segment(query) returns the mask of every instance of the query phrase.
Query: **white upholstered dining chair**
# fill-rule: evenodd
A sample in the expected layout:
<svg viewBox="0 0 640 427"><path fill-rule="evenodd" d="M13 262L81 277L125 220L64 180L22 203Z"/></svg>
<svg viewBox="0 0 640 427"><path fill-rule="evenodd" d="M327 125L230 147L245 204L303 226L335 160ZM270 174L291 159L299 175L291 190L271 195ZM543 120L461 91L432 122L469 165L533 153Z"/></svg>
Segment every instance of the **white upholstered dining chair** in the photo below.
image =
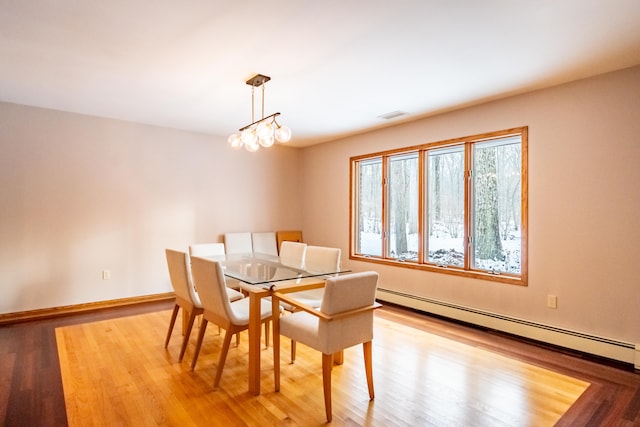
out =
<svg viewBox="0 0 640 427"><path fill-rule="evenodd" d="M304 243L285 241L283 241L280 248L279 254L280 264L285 267L284 269L276 268L270 280L279 280L290 276L290 268L301 270L304 268L304 262L307 245Z"/></svg>
<svg viewBox="0 0 640 427"><path fill-rule="evenodd" d="M341 248L335 248L307 245L304 257L304 268L306 271L318 274L331 271L338 272L340 268L340 264ZM324 288L318 288L289 294L288 297L292 298L301 303L314 308L319 308L322 302L324 292ZM292 339L291 346L291 360L294 361L296 354L296 342ZM296 307L285 303L281 305L286 311L294 312Z"/></svg>
<svg viewBox="0 0 640 427"><path fill-rule="evenodd" d="M309 272L319 274L327 272L338 272L340 268L340 264L341 248L335 248L307 245L304 257L304 269ZM319 288L293 293L289 295L302 303L316 308L320 306L324 292L323 288Z"/></svg>
<svg viewBox="0 0 640 427"><path fill-rule="evenodd" d="M219 256L223 257L225 254L225 247L224 243L201 243L197 244L193 244L189 245L189 252L191 256L207 257L212 256Z"/></svg>
<svg viewBox="0 0 640 427"><path fill-rule="evenodd" d="M224 233L224 240L225 250L226 254L252 254L253 252L251 232L236 232L232 233Z"/></svg>
<svg viewBox="0 0 640 427"><path fill-rule="evenodd" d="M201 257L225 257L225 247L224 243L202 243L200 244L195 244L189 245L189 253L190 257L196 256ZM232 302L243 298L246 296L240 290L239 284L237 280L226 281L227 287L227 293L230 301ZM189 261L189 277L192 282L192 278L190 266L190 259ZM240 338L237 334L237 344L239 345Z"/></svg>
<svg viewBox="0 0 640 427"><path fill-rule="evenodd" d="M165 250L171 283L176 297L164 346L167 349L177 317L180 308L189 313L187 327L184 333L183 340L179 356L179 362L183 359L195 318L204 312L199 297L197 293L191 284L189 268L189 256L184 252L168 249Z"/></svg>
<svg viewBox="0 0 640 427"><path fill-rule="evenodd" d="M251 234L252 242L252 247L253 253L258 254L265 254L274 256L278 256L278 251L275 232L254 232Z"/></svg>
<svg viewBox="0 0 640 427"><path fill-rule="evenodd" d="M280 261L281 264L287 267L291 267L299 269L303 269L305 264L305 257L307 246L305 243L286 241L282 241L279 251Z"/></svg>
<svg viewBox="0 0 640 427"><path fill-rule="evenodd" d="M319 310L300 303L286 294L274 293L272 301L273 307L279 307L281 300L296 307L296 311L290 315L274 318L274 368L275 390L280 391L280 334L322 352L322 368L325 409L328 423L332 420L331 388L331 372L333 365L333 355L349 347L363 343L365 370L370 400L374 400L374 390L372 368L373 310L381 306L375 300L378 277L377 272L362 272L334 277L327 279L322 302Z"/></svg>
<svg viewBox="0 0 640 427"><path fill-rule="evenodd" d="M224 257L226 253L224 243L202 243L200 244L193 244L189 246L189 252L190 256L207 257ZM237 280L227 280L228 291L231 302L244 297L243 293L239 291L240 287Z"/></svg>
<svg viewBox="0 0 640 427"><path fill-rule="evenodd" d="M194 256L191 261L193 280L199 291L203 310L203 319L198 336L194 357L191 366L191 370L195 367L208 322L216 324L225 330L223 346L220 354L214 382L214 388L218 387L228 352L232 335L237 334L242 331L248 329L249 319L249 299L246 298L232 302L226 297L226 288L225 279L221 265L218 261ZM272 305L267 301L261 301L261 320L264 324L272 319Z"/></svg>

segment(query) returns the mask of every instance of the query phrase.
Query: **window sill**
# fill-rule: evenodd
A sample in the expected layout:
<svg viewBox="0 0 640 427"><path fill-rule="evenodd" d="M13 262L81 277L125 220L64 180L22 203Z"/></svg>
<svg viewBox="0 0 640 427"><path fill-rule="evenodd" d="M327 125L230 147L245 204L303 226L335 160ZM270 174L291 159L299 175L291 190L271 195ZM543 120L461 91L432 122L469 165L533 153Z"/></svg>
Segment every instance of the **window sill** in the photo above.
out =
<svg viewBox="0 0 640 427"><path fill-rule="evenodd" d="M453 267L442 267L410 261L401 261L393 259L386 259L368 256L358 255L349 255L351 260L366 262L385 265L396 267L407 268L425 271L452 275L495 282L521 286L527 286L527 281L525 276L517 276L505 273L495 274L479 271L475 271L465 270Z"/></svg>

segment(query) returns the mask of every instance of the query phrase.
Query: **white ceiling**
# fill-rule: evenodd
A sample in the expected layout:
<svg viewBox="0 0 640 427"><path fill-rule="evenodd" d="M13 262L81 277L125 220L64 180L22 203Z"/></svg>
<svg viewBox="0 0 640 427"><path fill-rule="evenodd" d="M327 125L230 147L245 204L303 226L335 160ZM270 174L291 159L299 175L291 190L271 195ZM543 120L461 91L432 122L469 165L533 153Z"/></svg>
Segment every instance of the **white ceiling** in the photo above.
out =
<svg viewBox="0 0 640 427"><path fill-rule="evenodd" d="M376 0L362 1L336 0L314 1L295 0L245 1L184 0L0 0L0 100L10 102L227 136L251 121L251 87L244 82L258 72L273 78L266 86L266 114L282 112L281 121L293 130L292 145L303 146L389 124L640 64L640 0ZM409 114L391 121L377 116L399 110Z"/></svg>

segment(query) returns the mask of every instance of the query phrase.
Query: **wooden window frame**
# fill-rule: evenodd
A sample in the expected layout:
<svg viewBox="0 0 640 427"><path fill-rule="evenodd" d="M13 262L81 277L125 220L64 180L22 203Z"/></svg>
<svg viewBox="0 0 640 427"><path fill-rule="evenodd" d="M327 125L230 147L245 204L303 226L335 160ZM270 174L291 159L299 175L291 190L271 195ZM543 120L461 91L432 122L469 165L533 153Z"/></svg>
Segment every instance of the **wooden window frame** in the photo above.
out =
<svg viewBox="0 0 640 427"><path fill-rule="evenodd" d="M353 260L440 273L485 280L495 282L525 286L528 284L528 126L498 131L401 148L351 157L350 162L350 228L349 243L350 251L349 258ZM424 235L425 231L424 204L426 193L424 188L425 154L428 150L450 146L465 145L465 223L464 227L465 239L470 235L470 190L469 168L471 148L476 143L517 135L521 137L521 246L520 273L516 274L504 272L494 273L471 269L469 249L465 249L464 267L438 266L424 262ZM418 261L400 260L387 257L388 237L386 232L388 228L386 215L387 191L384 184L387 174L389 156L419 151L418 192L418 214L419 218ZM383 224L382 253L380 257L356 253L357 219L357 184L358 162L376 157L382 158L382 218Z"/></svg>

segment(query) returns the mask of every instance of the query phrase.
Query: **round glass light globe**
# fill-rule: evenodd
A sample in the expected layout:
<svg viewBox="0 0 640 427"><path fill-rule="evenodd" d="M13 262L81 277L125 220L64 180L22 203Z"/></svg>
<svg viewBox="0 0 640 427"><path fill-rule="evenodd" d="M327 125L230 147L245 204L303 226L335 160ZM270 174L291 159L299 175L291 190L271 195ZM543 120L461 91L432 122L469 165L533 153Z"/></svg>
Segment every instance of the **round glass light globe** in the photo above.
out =
<svg viewBox="0 0 640 427"><path fill-rule="evenodd" d="M274 143L275 142L274 137L273 135L269 135L266 137L262 137L259 139L260 145L261 145L266 148L271 147Z"/></svg>
<svg viewBox="0 0 640 427"><path fill-rule="evenodd" d="M235 149L237 149L241 147L242 146L242 142L239 135L237 134L233 134L228 138L228 142L231 147Z"/></svg>
<svg viewBox="0 0 640 427"><path fill-rule="evenodd" d="M272 138L274 134L274 129L272 124L269 122L265 122L263 121L257 126L256 131L258 138L262 139L266 139L271 136Z"/></svg>
<svg viewBox="0 0 640 427"><path fill-rule="evenodd" d="M240 138L243 144L248 145L252 145L257 143L257 136L254 130L254 129L249 128L242 131Z"/></svg>
<svg viewBox="0 0 640 427"><path fill-rule="evenodd" d="M286 126L281 126L276 129L275 133L275 137L277 141L284 143L288 142L291 138L291 130Z"/></svg>
<svg viewBox="0 0 640 427"><path fill-rule="evenodd" d="M245 149L250 152L257 152L260 147L260 146L256 138L256 140L251 143L247 144L245 144Z"/></svg>

